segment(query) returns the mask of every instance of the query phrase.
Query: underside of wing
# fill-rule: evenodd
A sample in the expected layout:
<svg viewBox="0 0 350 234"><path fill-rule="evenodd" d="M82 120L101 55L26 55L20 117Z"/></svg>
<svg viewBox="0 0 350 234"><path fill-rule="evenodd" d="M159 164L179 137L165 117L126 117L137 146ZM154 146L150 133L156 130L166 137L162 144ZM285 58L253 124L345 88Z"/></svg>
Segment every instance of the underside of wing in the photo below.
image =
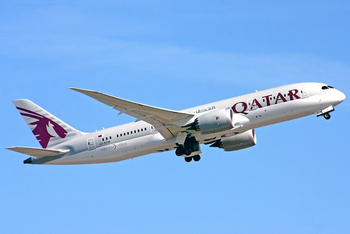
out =
<svg viewBox="0 0 350 234"><path fill-rule="evenodd" d="M21 153L36 157L39 157L58 156L65 154L69 152L69 150L53 150L41 148L25 147L9 147L8 150L10 150Z"/></svg>
<svg viewBox="0 0 350 234"><path fill-rule="evenodd" d="M188 121L195 116L192 114L186 113L155 107L134 102L123 99L106 94L100 92L82 89L75 88L71 88L71 89L84 94L101 102L107 105L112 107L120 112L119 115L124 113L134 117L139 121L141 120L153 125L163 136L164 138L168 139L176 136L178 131L181 131L181 126L185 125Z"/></svg>

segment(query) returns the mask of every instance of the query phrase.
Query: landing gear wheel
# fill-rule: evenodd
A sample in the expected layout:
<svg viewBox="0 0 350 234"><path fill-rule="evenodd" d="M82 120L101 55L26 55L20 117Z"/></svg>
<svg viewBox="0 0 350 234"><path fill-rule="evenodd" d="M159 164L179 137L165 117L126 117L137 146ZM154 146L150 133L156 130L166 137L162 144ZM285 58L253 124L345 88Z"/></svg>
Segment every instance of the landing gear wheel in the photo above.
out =
<svg viewBox="0 0 350 234"><path fill-rule="evenodd" d="M185 157L185 161L187 162L191 162L192 161L192 157Z"/></svg>
<svg viewBox="0 0 350 234"><path fill-rule="evenodd" d="M180 147L176 149L175 154L178 156L180 156L184 154L184 150L183 147Z"/></svg>
<svg viewBox="0 0 350 234"><path fill-rule="evenodd" d="M201 158L200 155L195 155L194 157L193 155L193 160L197 162L200 161Z"/></svg>
<svg viewBox="0 0 350 234"><path fill-rule="evenodd" d="M328 120L332 117L331 116L329 113L325 113L324 116L325 119Z"/></svg>
<svg viewBox="0 0 350 234"><path fill-rule="evenodd" d="M185 155L187 156L191 155L192 152L191 149L185 149Z"/></svg>

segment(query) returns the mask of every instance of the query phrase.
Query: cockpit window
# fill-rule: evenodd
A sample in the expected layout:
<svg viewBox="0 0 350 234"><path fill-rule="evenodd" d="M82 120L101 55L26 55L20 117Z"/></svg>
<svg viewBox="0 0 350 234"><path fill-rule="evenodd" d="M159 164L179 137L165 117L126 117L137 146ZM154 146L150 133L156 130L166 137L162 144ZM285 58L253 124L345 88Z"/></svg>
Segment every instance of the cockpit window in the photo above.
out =
<svg viewBox="0 0 350 234"><path fill-rule="evenodd" d="M328 85L326 86L322 86L322 90L330 89L334 89L334 87Z"/></svg>

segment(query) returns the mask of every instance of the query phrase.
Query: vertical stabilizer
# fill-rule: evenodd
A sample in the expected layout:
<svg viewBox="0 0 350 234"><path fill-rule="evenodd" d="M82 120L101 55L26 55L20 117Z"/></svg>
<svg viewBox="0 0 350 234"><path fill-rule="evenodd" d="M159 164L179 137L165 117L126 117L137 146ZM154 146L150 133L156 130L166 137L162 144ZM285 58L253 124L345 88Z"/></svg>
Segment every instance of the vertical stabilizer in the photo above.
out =
<svg viewBox="0 0 350 234"><path fill-rule="evenodd" d="M59 119L45 110L34 103L28 100L24 99L12 101L26 122L36 138L39 142L42 148L49 148L60 143L65 141L71 138L82 135L83 133L75 129Z"/></svg>

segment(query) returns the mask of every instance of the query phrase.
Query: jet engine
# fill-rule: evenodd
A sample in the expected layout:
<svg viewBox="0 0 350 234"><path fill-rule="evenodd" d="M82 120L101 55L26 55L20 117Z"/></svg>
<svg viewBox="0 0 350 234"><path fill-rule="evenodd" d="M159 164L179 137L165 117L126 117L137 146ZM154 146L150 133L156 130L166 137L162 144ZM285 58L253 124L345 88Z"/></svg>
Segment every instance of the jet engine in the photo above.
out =
<svg viewBox="0 0 350 234"><path fill-rule="evenodd" d="M232 119L233 111L229 108L225 108L227 109L222 109L209 112L198 117L198 122L197 127L203 134L214 133L223 131L228 130L233 128Z"/></svg>
<svg viewBox="0 0 350 234"><path fill-rule="evenodd" d="M233 114L232 108L227 108L225 109L215 110L201 115L191 124L187 130L194 130L199 131L203 134L208 134L220 132L232 129L233 128L240 128L250 120L244 116L240 114Z"/></svg>
<svg viewBox="0 0 350 234"><path fill-rule="evenodd" d="M230 137L224 138L215 142L215 143L210 146L211 147L217 147L222 148L226 151L234 151L254 146L256 143L256 136L255 131L256 130L252 129L247 131Z"/></svg>

